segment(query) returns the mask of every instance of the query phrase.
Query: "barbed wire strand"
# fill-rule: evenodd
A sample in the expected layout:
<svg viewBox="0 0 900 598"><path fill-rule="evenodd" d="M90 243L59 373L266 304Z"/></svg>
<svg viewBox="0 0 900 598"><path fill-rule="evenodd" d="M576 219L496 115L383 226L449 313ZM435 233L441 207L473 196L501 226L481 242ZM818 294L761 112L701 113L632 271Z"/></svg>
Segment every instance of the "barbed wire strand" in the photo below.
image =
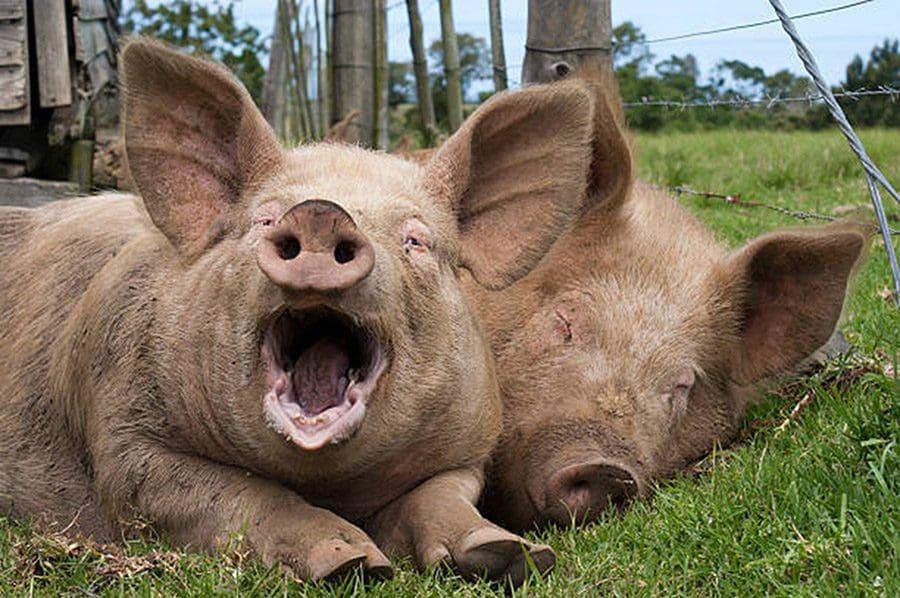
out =
<svg viewBox="0 0 900 598"><path fill-rule="evenodd" d="M678 198L682 195L689 195L706 198L719 199L727 204L739 207L762 208L803 221L810 220L818 220L831 222L840 220L840 217L816 213L792 208L773 205L759 200L753 201L744 199L741 194L727 194L704 191L697 191L685 185L663 188L653 184L656 188L674 193ZM889 228L890 235L900 235L900 230Z"/></svg>
<svg viewBox="0 0 900 598"><path fill-rule="evenodd" d="M870 159L862 143L850 124L818 68L815 59L801 39L789 16L785 12L780 0L769 0L785 31L794 43L798 56L817 87L832 116L836 121L847 140L851 149L856 155L865 170L869 190L877 216L892 273L896 294L896 306L900 309L900 271L878 185L879 182L900 204L900 197L874 163Z"/></svg>
<svg viewBox="0 0 900 598"><path fill-rule="evenodd" d="M671 36L640 41L636 41L618 44L614 44L614 48L623 48L635 45L661 43L722 33L759 27L771 24L778 23L780 19L776 18L738 25ZM858 1L833 7L789 16L792 20L797 20L845 10L873 2L875 0L860 0Z"/></svg>
<svg viewBox="0 0 900 598"><path fill-rule="evenodd" d="M780 19L776 18L720 28L645 40L637 40L628 42L612 43L612 50L630 47L635 45L652 44L698 37L753 28L778 23ZM859 1L833 7L805 13L799 13L790 17L795 20L799 20L845 10L873 2L875 0L859 0ZM522 68L522 64L506 65L507 70Z"/></svg>
<svg viewBox="0 0 900 598"><path fill-rule="evenodd" d="M641 107L652 106L676 108L682 109L693 108L728 106L747 107L764 105L767 109L777 104L790 103L812 103L825 100L825 95L809 93L805 96L787 97L776 96L761 98L733 98L729 99L685 101L644 98L639 101L622 102L624 107ZM881 86L877 89L871 89L847 90L833 93L834 97L857 99L864 97L881 96L889 96L891 101L897 101L900 96L900 89L887 86Z"/></svg>

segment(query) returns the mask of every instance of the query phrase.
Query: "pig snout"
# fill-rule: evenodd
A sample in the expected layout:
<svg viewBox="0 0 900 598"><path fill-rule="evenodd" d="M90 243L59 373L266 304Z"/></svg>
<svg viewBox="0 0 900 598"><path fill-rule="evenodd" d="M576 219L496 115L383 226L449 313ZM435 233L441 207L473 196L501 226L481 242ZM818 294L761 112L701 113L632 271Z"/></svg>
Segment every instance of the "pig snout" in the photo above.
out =
<svg viewBox="0 0 900 598"><path fill-rule="evenodd" d="M624 466L600 460L567 464L550 475L546 482L542 512L544 518L561 526L568 526L574 520L579 523L593 520L599 517L602 512L611 507L621 507L641 493L641 486L636 475Z"/></svg>
<svg viewBox="0 0 900 598"><path fill-rule="evenodd" d="M285 289L296 291L336 291L349 289L367 277L374 267L374 250L371 243L359 229L351 216L337 204L326 200L315 199L302 202L289 209L259 243L257 259L260 268L274 283Z"/></svg>

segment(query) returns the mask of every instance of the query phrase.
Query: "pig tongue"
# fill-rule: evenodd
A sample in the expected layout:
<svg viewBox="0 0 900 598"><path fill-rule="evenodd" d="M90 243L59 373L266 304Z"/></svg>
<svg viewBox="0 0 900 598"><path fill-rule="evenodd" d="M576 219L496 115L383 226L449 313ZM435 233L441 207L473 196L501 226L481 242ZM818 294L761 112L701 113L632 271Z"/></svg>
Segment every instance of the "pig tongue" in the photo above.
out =
<svg viewBox="0 0 900 598"><path fill-rule="evenodd" d="M346 375L350 364L347 348L344 342L334 337L325 337L318 341L302 353L296 362L292 376L296 400L307 415L315 415L342 403L348 383Z"/></svg>

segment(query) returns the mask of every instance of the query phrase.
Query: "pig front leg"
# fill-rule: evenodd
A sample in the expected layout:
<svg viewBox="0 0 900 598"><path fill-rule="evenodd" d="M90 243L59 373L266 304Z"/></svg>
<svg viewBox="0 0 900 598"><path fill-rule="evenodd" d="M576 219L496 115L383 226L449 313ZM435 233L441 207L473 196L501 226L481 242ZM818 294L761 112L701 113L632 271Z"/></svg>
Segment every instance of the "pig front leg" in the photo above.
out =
<svg viewBox="0 0 900 598"><path fill-rule="evenodd" d="M330 511L310 505L297 494L275 482L258 477L245 470L213 462L197 456L169 452L163 449L145 446L138 450L131 449L113 460L105 460L112 468L103 468L104 460L99 461L96 473L98 488L108 512L121 522L137 519L146 521L180 545L214 551L236 538L269 566L279 565L287 568L304 580L331 578L358 567L375 576L390 577L391 564L365 532Z"/></svg>
<svg viewBox="0 0 900 598"><path fill-rule="evenodd" d="M520 586L531 567L530 560L541 574L548 572L555 564L555 555L549 546L532 543L491 523L480 515L475 505L483 487L483 474L480 470L466 468L453 470L436 475L382 509L366 526L372 537L383 550L392 556L412 558L418 566L423 568L443 563L450 563L464 576L469 578L484 577L491 579L508 580Z"/></svg>

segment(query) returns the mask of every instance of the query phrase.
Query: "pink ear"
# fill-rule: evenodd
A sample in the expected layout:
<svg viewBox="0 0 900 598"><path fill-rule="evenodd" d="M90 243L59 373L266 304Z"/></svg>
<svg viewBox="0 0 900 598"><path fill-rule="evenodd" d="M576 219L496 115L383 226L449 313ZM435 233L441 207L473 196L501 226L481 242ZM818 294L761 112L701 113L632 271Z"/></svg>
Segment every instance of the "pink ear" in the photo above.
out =
<svg viewBox="0 0 900 598"><path fill-rule="evenodd" d="M282 158L281 147L244 88L223 66L187 56L157 43L139 39L126 45L122 53L124 87L123 112L126 154L131 175L153 221L180 251L191 256L205 249L220 236L230 217L238 211L245 191L277 168Z"/></svg>
<svg viewBox="0 0 900 598"><path fill-rule="evenodd" d="M577 220L587 206L609 199L611 194L623 193L631 179L630 156L622 134L606 103L600 102L590 82L574 79L547 86L536 86L496 96L480 107L444 145L427 166L426 186L430 193L456 211L460 229L461 262L482 285L493 288L505 287L531 270L560 235Z"/></svg>
<svg viewBox="0 0 900 598"><path fill-rule="evenodd" d="M850 277L865 249L867 236L861 228L854 225L840 224L815 229L773 233L757 239L733 256L731 265L732 277L746 285L742 300L742 321L735 374L737 380L748 383L789 370L827 342L834 330L841 314Z"/></svg>

